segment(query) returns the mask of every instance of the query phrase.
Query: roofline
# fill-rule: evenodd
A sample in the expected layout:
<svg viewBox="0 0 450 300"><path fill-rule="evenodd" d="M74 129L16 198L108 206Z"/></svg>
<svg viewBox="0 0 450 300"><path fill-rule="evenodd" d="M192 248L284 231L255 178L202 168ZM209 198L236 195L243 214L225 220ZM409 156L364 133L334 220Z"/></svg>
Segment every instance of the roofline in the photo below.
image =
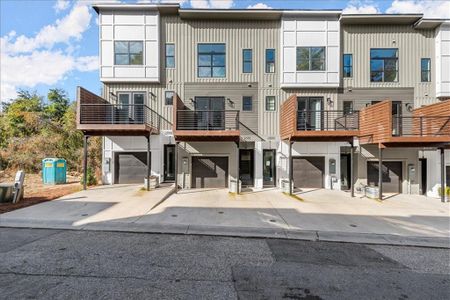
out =
<svg viewBox="0 0 450 300"><path fill-rule="evenodd" d="M152 10L158 10L161 8L174 8L179 9L180 5L175 3L173 4L167 3L169 4L155 4L139 3L127 4L110 2L112 3L103 3L93 4L92 7L98 14L100 9L114 9L135 10L139 10L143 9Z"/></svg>

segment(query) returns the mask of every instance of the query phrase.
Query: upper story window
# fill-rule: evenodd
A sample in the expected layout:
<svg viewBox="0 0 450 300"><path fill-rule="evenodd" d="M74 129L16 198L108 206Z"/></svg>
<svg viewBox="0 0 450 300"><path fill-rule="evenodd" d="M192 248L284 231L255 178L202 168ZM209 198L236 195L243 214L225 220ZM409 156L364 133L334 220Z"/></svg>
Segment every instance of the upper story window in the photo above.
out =
<svg viewBox="0 0 450 300"><path fill-rule="evenodd" d="M343 59L343 77L353 77L353 61L352 54L344 54Z"/></svg>
<svg viewBox="0 0 450 300"><path fill-rule="evenodd" d="M387 48L385 49L370 49L370 82L394 82L398 81L398 48Z"/></svg>
<svg viewBox="0 0 450 300"><path fill-rule="evenodd" d="M252 97L250 96L244 96L242 100L242 110L245 111L252 111Z"/></svg>
<svg viewBox="0 0 450 300"><path fill-rule="evenodd" d="M265 69L266 73L274 73L275 71L275 49L266 49L265 56Z"/></svg>
<svg viewBox="0 0 450 300"><path fill-rule="evenodd" d="M243 73L252 73L252 49L243 49Z"/></svg>
<svg viewBox="0 0 450 300"><path fill-rule="evenodd" d="M297 47L296 51L297 51L296 61L297 67L297 71L321 71L325 70L325 47Z"/></svg>
<svg viewBox="0 0 450 300"><path fill-rule="evenodd" d="M353 111L353 101L343 101L343 114L346 115L351 114Z"/></svg>
<svg viewBox="0 0 450 300"><path fill-rule="evenodd" d="M275 111L276 109L276 101L275 96L266 96L265 101L265 110L268 111Z"/></svg>
<svg viewBox="0 0 450 300"><path fill-rule="evenodd" d="M165 94L165 105L173 105L173 101L174 93L173 91L166 91Z"/></svg>
<svg viewBox="0 0 450 300"><path fill-rule="evenodd" d="M421 81L424 82L430 82L431 80L431 62L430 58L422 58L421 61Z"/></svg>
<svg viewBox="0 0 450 300"><path fill-rule="evenodd" d="M225 44L198 44L198 77L226 77L226 53Z"/></svg>
<svg viewBox="0 0 450 300"><path fill-rule="evenodd" d="M143 65L143 41L115 41L114 46L114 56L116 65Z"/></svg>
<svg viewBox="0 0 450 300"><path fill-rule="evenodd" d="M165 49L165 56L166 60L165 61L166 68L175 68L175 45L173 44L166 44Z"/></svg>

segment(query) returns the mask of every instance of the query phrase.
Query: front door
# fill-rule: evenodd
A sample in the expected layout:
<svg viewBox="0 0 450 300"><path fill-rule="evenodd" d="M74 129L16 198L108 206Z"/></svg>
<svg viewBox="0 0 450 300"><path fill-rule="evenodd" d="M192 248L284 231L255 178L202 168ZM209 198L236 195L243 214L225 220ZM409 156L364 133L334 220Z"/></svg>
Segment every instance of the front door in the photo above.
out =
<svg viewBox="0 0 450 300"><path fill-rule="evenodd" d="M132 116L133 123L137 124L141 124L144 123L144 112L145 98L145 94L143 93L133 93L133 102L132 111L130 112Z"/></svg>
<svg viewBox="0 0 450 300"><path fill-rule="evenodd" d="M297 109L298 113L297 124L297 130L322 130L322 119L323 101L323 97L297 97Z"/></svg>
<svg viewBox="0 0 450 300"><path fill-rule="evenodd" d="M421 158L419 159L421 166L421 189L422 195L426 195L427 191L427 159L425 158Z"/></svg>
<svg viewBox="0 0 450 300"><path fill-rule="evenodd" d="M340 166L341 186L341 190L346 190L350 189L351 171L351 167L350 154L346 153L340 155Z"/></svg>
<svg viewBox="0 0 450 300"><path fill-rule="evenodd" d="M175 145L165 145L164 148L164 181L174 181L175 179Z"/></svg>
<svg viewBox="0 0 450 300"><path fill-rule="evenodd" d="M239 177L243 186L253 186L254 184L254 153L253 149L241 149L239 152Z"/></svg>
<svg viewBox="0 0 450 300"><path fill-rule="evenodd" d="M275 158L276 150L263 150L263 186L272 187L276 185L276 171Z"/></svg>
<svg viewBox="0 0 450 300"><path fill-rule="evenodd" d="M195 101L196 121L198 130L221 130L225 129L225 97L196 97Z"/></svg>

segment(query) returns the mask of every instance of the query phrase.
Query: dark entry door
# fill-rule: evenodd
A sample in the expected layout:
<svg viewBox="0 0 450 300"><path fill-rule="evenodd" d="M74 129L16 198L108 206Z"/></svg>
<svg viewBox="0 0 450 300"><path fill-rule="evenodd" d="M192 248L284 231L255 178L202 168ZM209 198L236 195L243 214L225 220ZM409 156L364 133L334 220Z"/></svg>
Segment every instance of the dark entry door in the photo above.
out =
<svg viewBox="0 0 450 300"><path fill-rule="evenodd" d="M427 160L426 158L422 158L418 160L420 160L421 168L421 191L424 196L427 192Z"/></svg>
<svg viewBox="0 0 450 300"><path fill-rule="evenodd" d="M323 188L324 184L325 157L294 157L292 165L293 165L293 175L294 187L303 188Z"/></svg>
<svg viewBox="0 0 450 300"><path fill-rule="evenodd" d="M298 97L297 100L298 115L297 122L297 130L321 130L323 121L322 122L323 98L321 97Z"/></svg>
<svg viewBox="0 0 450 300"><path fill-rule="evenodd" d="M225 97L195 97L195 104L196 118L197 126L198 130L221 130L225 129Z"/></svg>
<svg viewBox="0 0 450 300"><path fill-rule="evenodd" d="M243 186L253 186L254 184L254 150L252 149L240 149L239 154L239 177Z"/></svg>
<svg viewBox="0 0 450 300"><path fill-rule="evenodd" d="M165 145L164 148L164 181L174 181L175 179L175 145Z"/></svg>
<svg viewBox="0 0 450 300"><path fill-rule="evenodd" d="M396 161L391 161L389 162L383 162L382 170L383 192L390 193L401 193L402 173L402 162ZM378 162L374 161L369 161L371 162L367 162L367 173L368 184L371 185L378 186L378 172L379 168Z"/></svg>
<svg viewBox="0 0 450 300"><path fill-rule="evenodd" d="M350 189L351 180L350 175L351 177L351 167L350 154L345 153L347 154L341 154L340 157L340 166L341 186L341 190L346 190Z"/></svg>
<svg viewBox="0 0 450 300"><path fill-rule="evenodd" d="M114 183L119 184L127 184L144 183L144 179L147 174L147 152L115 152L115 178Z"/></svg>
<svg viewBox="0 0 450 300"><path fill-rule="evenodd" d="M223 188L228 187L228 157L192 157L192 173L191 188Z"/></svg>
<svg viewBox="0 0 450 300"><path fill-rule="evenodd" d="M271 187L276 185L276 163L275 165L276 150L270 149L272 150L263 150L263 186Z"/></svg>

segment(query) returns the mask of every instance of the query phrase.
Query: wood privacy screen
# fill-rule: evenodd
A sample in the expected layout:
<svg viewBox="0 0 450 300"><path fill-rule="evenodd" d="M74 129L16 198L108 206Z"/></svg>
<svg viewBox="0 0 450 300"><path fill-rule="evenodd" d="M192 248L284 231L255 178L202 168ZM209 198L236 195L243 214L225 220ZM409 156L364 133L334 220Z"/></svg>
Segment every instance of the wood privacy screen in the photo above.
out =
<svg viewBox="0 0 450 300"><path fill-rule="evenodd" d="M280 131L281 139L289 139L294 133L296 129L297 102L297 95L293 95L287 99L281 106L280 113Z"/></svg>
<svg viewBox="0 0 450 300"><path fill-rule="evenodd" d="M381 143L389 139L392 135L392 101L382 101L382 102L375 104L365 108L360 111L360 144L374 144Z"/></svg>

